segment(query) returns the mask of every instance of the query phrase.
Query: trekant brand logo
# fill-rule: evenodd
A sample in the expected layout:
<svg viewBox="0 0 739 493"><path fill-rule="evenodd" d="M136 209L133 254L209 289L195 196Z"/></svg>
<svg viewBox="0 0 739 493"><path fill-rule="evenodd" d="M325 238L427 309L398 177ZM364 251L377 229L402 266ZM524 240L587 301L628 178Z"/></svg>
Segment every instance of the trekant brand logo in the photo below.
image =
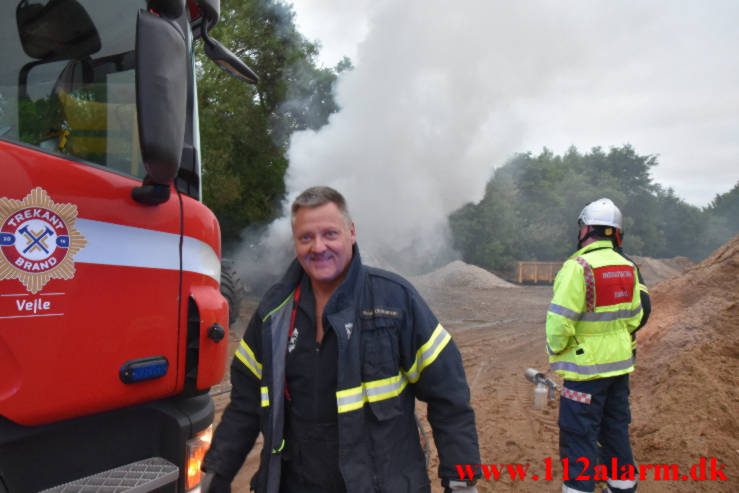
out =
<svg viewBox="0 0 739 493"><path fill-rule="evenodd" d="M42 289L51 278L70 279L75 275L74 255L87 245L87 239L74 227L77 216L77 207L72 204L55 204L45 191L39 187L31 191L22 201L8 198L0 198L0 280L18 279L31 293L35 294Z"/></svg>

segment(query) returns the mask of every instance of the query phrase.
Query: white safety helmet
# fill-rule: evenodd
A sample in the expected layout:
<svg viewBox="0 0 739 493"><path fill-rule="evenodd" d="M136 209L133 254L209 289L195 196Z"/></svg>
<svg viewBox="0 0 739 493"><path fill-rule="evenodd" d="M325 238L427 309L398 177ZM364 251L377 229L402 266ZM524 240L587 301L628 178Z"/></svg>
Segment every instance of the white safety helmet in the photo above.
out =
<svg viewBox="0 0 739 493"><path fill-rule="evenodd" d="M622 235L623 233L623 224L622 215L620 211L610 199L603 198L588 204L582 211L577 222L581 225L596 226L608 226L617 228Z"/></svg>

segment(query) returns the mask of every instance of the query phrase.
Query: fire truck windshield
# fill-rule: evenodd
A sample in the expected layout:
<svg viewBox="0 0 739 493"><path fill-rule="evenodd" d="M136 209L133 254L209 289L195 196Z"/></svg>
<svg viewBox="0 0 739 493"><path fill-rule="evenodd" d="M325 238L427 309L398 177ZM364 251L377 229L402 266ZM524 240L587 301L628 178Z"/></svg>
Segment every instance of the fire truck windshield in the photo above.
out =
<svg viewBox="0 0 739 493"><path fill-rule="evenodd" d="M12 1L0 0L6 13L15 11L15 15L0 16L0 43L4 47L0 68L0 138L32 145L50 151L100 165L141 178L145 175L138 143L134 66L137 10L145 7L145 0L86 0Z"/></svg>

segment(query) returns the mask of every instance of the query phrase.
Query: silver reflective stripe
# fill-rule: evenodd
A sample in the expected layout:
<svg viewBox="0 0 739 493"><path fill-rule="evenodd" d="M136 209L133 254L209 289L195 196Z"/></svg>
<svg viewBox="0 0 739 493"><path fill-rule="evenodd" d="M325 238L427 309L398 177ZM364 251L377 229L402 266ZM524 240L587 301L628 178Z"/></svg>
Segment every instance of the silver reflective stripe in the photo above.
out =
<svg viewBox="0 0 739 493"><path fill-rule="evenodd" d="M337 397L337 403L338 407L341 407L362 402L364 397L363 392L360 391L355 394L349 396Z"/></svg>
<svg viewBox="0 0 739 493"><path fill-rule="evenodd" d="M393 378L391 382L375 387L369 387L365 386L365 392L370 402L374 402L380 400L389 398L397 395L400 393L407 383L407 377L402 373L398 379Z"/></svg>
<svg viewBox="0 0 739 493"><path fill-rule="evenodd" d="M583 314L572 310L557 304L552 303L549 307L548 311L555 314L560 315L571 320L576 321L580 320L582 318Z"/></svg>
<svg viewBox="0 0 739 493"><path fill-rule="evenodd" d="M621 361L609 363L592 365L578 365L572 362L563 362L565 361L554 362L550 365L553 370L562 370L577 373L581 375L592 375L616 371L625 370L631 368L634 364L633 360L630 356L628 359Z"/></svg>
<svg viewBox="0 0 739 493"><path fill-rule="evenodd" d="M546 347L547 351L550 355L554 356L560 353L554 352L551 348L549 344L547 343Z"/></svg>
<svg viewBox="0 0 739 493"><path fill-rule="evenodd" d="M414 364L409 371L405 373L409 381L413 383L417 382L423 369L434 361L440 350L443 349L442 345L446 345L451 338L447 331L439 324L432 335L431 339L422 347L422 352L418 355Z"/></svg>
<svg viewBox="0 0 739 493"><path fill-rule="evenodd" d="M360 387L343 391L337 392L337 404L340 413L360 408L366 401L375 402L394 397L400 394L408 383L407 377L401 373L400 375L387 379L365 383ZM386 382L379 385L376 382Z"/></svg>
<svg viewBox="0 0 739 493"><path fill-rule="evenodd" d="M643 308L639 305L633 310L619 310L612 312L593 312L582 314L581 320L587 322L605 322L631 318L639 314Z"/></svg>
<svg viewBox="0 0 739 493"><path fill-rule="evenodd" d="M79 252L75 258L75 262L132 267L180 270L180 244L182 240L182 270L206 275L220 282L220 260L211 246L204 242L195 238L177 234L134 227L81 218L77 218L75 225L88 240L87 246Z"/></svg>
<svg viewBox="0 0 739 493"><path fill-rule="evenodd" d="M261 381L262 378L262 366L255 358L253 354L244 341L242 340L236 352L236 356L246 365Z"/></svg>
<svg viewBox="0 0 739 493"><path fill-rule="evenodd" d="M575 321L596 322L606 322L630 318L636 316L642 309L641 304L633 310L619 310L612 312L595 312L579 313L557 304L550 304L548 311L553 313Z"/></svg>

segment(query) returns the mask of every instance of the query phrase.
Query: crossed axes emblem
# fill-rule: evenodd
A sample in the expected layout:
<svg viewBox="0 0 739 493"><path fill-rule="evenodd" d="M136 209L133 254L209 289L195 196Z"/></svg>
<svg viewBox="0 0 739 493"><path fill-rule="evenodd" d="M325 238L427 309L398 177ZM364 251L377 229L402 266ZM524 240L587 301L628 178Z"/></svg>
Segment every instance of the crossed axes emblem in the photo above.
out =
<svg viewBox="0 0 739 493"><path fill-rule="evenodd" d="M46 226L44 231L37 233L29 230L27 226L25 226L17 231L21 233L25 236L28 242L28 246L23 250L23 254L35 251L37 249L43 250L46 254L50 253L44 240L48 236L53 236L54 232Z"/></svg>

